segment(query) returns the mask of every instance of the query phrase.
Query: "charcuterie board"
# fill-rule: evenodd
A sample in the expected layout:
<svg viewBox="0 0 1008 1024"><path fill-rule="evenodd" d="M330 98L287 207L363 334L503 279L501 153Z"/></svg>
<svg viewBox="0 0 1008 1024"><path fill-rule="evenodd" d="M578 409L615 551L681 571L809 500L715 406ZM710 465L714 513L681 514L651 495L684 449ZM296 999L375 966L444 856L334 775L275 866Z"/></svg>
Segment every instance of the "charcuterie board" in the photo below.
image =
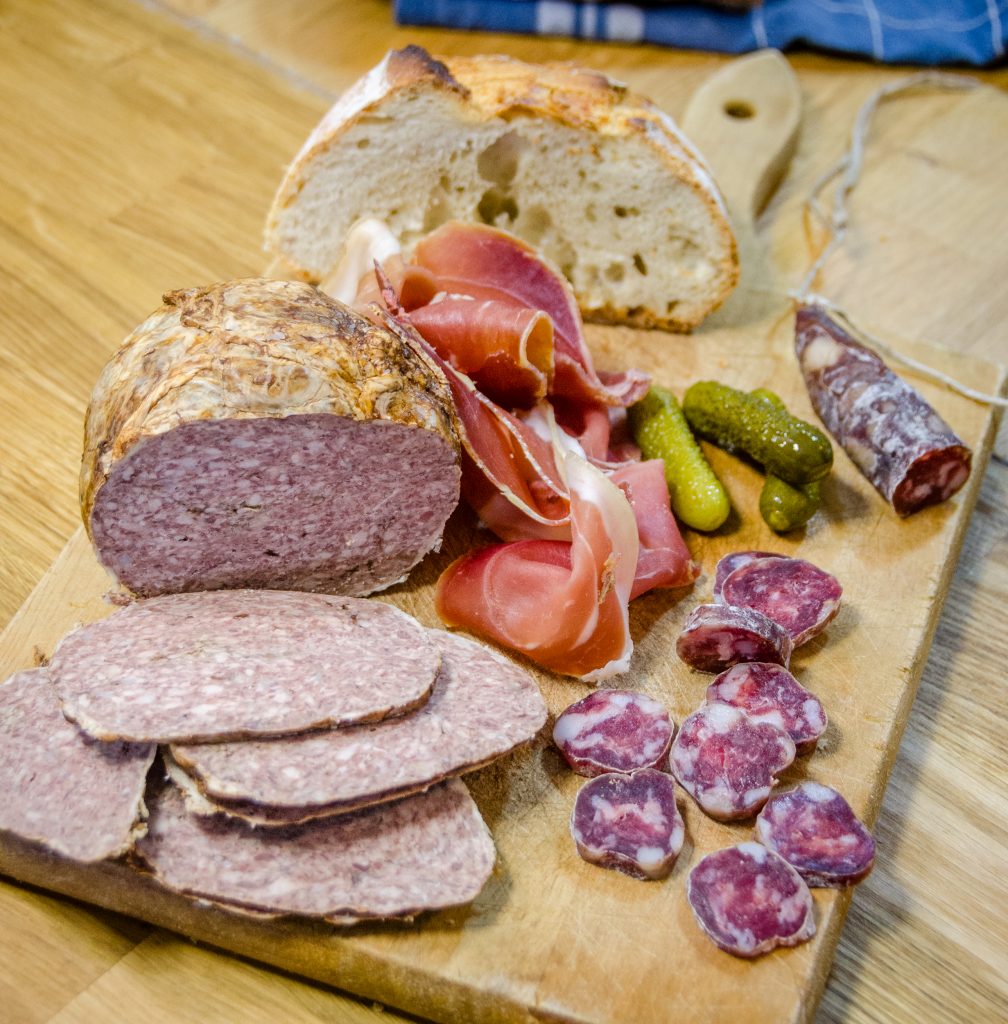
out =
<svg viewBox="0 0 1008 1024"><path fill-rule="evenodd" d="M471 778L470 787L494 835L500 853L495 875L473 907L425 917L410 925L368 925L350 929L240 918L172 896L115 864L84 869L46 859L30 848L4 843L0 872L182 931L210 943L432 1018L447 1021L664 1021L674 1011L683 1020L784 1021L811 1017L839 932L849 897L821 891L816 894L818 936L810 945L747 964L717 952L694 926L683 896L684 876L702 852L749 837L750 827L715 825L684 800L688 839L679 865L665 883L640 883L579 861L566 829L578 783L544 740ZM789 770L784 783L808 777L839 786L859 813L872 822L877 812L993 440L996 419L988 408L912 378L975 452L975 475L953 502L900 522L841 453L825 496L825 511L803 533L773 539L754 512L760 480L755 471L718 452L712 457L730 490L737 513L716 536L688 540L708 574L719 555L734 549L769 547L808 558L835 573L845 585L845 607L826 634L799 652L795 673L825 704L832 723L817 753ZM949 257L943 323L966 317L972 292L1007 262L1003 238L990 239L981 259L969 240L984 224L977 211L1003 200L998 188L984 193L968 176L986 142L956 134L963 108L992 134L1004 123L1008 99L985 90L966 97L921 97L898 123L890 122L853 211L859 227L850 251L829 268L831 293L900 346L974 386L987 389L1003 384L1003 370L902 339L935 335L922 293L928 270L920 251ZM783 291L799 277L807 256L796 187L768 210L743 247L750 262L741 289L710 322L689 338L597 326L588 332L597 363L604 368L641 367L677 391L702 376L745 387L772 386L799 415L812 415L792 356L790 308ZM76 623L108 614L108 579L96 564L83 533L77 533L0 639L0 672L26 667ZM708 577L689 592L652 593L631 608L636 650L630 683L664 700L679 721L699 702L707 681L677 661L673 642L689 609L710 595ZM475 525L463 512L452 521L444 552L426 562L408 583L384 596L434 625L431 586L441 568L469 543ZM540 674L543 691L554 713L587 691L583 685ZM935 195L953 196L960 179L972 184L961 215L975 223L958 227L949 209L934 210ZM800 149L791 177L806 184L833 154L817 154L814 168ZM735 160L744 165L748 151L728 138Z"/></svg>

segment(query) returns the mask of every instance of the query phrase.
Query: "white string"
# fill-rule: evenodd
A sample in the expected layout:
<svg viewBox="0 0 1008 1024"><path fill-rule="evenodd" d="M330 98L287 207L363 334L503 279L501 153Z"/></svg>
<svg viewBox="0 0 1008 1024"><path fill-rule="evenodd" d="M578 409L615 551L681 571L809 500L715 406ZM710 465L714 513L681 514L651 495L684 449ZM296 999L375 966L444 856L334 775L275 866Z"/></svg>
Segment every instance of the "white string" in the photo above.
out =
<svg viewBox="0 0 1008 1024"><path fill-rule="evenodd" d="M879 105L887 99L923 86L951 90L971 90L984 84L972 77L935 71L925 71L890 83L876 90L859 109L852 131L850 145L837 161L823 172L813 185L806 203L806 209L826 232L827 241L798 286L786 294L801 304L814 305L841 316L867 342L895 361L913 369L922 375L977 401L1008 407L1008 398L984 393L968 387L940 371L897 352L880 339L855 326L844 310L813 290L813 285L826 262L846 239L849 223L847 199L860 180L871 123ZM838 179L830 212L825 211L819 196L834 179Z"/></svg>

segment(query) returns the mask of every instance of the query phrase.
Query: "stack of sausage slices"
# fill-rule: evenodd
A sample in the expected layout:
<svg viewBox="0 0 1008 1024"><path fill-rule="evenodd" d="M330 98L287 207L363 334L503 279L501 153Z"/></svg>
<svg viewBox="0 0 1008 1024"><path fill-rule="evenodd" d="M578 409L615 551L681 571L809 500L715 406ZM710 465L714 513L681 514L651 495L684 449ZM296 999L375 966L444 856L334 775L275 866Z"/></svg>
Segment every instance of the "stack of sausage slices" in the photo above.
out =
<svg viewBox="0 0 1008 1024"><path fill-rule="evenodd" d="M645 880L670 874L685 841L685 825L676 802L676 781L708 816L724 823L756 818L755 839L707 855L691 870L687 882L687 898L701 928L722 950L751 958L779 946L793 946L814 936L815 926L810 886L845 887L865 878L874 863L875 842L841 794L811 780L771 798L778 777L800 754L811 753L828 725L822 703L787 670L792 649L819 634L838 612L842 588L832 576L806 561L753 550L725 556L716 567L713 604L698 606L689 617L676 647L681 658L696 669L719 673L707 689L704 703L676 729L665 707L647 695L625 690L599 690L569 707L555 722L554 741L572 769L591 778L578 792L570 828L582 858Z"/></svg>
<svg viewBox="0 0 1008 1024"><path fill-rule="evenodd" d="M224 590L161 596L138 601L63 638L48 666L18 673L0 688L0 780L10 797L0 808L0 827L75 862L122 858L166 887L241 912L321 918L336 922L405 916L472 901L494 868L495 846L475 804L457 777L534 738L547 714L534 680L511 663L465 638L426 628L385 602L287 591ZM157 757L166 771L149 770Z"/></svg>

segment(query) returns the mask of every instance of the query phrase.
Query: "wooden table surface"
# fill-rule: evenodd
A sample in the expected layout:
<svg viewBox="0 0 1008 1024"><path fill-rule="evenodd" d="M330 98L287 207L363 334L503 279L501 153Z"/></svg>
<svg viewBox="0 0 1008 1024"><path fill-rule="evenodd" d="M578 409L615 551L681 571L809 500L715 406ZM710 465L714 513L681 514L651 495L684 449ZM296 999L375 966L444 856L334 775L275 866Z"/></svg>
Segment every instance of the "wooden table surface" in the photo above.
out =
<svg viewBox="0 0 1008 1024"><path fill-rule="evenodd" d="M168 289L261 271L260 226L279 175L325 103L393 46L413 40L442 53L504 51L520 57L573 59L602 68L646 91L651 76L679 76L682 100L724 59L713 55L580 42L397 29L382 1L173 0L169 2L5 0L0 6L0 472L0 625L11 617L78 523L76 486L84 406L107 355ZM989 470L878 822L879 866L855 895L818 1021L1008 1021L1008 701L1002 671L1008 657L1008 467L996 457ZM11 1022L93 1022L142 1014L148 1021L391 1021L397 1014L204 948L137 922L6 883L0 884L0 1019ZM797 55L792 60L808 97L860 94L897 72L821 56ZM966 350L1008 362L1007 332ZM1005 295L977 296L977 320L1005 315ZM1008 88L1008 69L983 74L990 83ZM836 152L849 125L837 123Z"/></svg>

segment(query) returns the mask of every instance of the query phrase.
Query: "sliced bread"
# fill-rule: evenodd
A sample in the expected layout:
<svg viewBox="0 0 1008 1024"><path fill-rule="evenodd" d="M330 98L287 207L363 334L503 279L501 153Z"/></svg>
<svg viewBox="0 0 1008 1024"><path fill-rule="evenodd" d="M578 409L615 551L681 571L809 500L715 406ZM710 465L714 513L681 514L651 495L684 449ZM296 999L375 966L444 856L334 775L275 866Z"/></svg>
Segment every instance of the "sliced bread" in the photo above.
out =
<svg viewBox="0 0 1008 1024"><path fill-rule="evenodd" d="M341 97L308 138L279 187L266 227L266 246L301 276L317 282L335 267L350 228L362 217L382 219L408 250L420 237L449 219L480 221L509 230L541 250L570 280L586 318L683 331L694 327L726 298L739 277L736 246L723 201L700 156L666 113L599 73L564 64L530 65L501 55L436 60L418 46L391 52Z"/></svg>

